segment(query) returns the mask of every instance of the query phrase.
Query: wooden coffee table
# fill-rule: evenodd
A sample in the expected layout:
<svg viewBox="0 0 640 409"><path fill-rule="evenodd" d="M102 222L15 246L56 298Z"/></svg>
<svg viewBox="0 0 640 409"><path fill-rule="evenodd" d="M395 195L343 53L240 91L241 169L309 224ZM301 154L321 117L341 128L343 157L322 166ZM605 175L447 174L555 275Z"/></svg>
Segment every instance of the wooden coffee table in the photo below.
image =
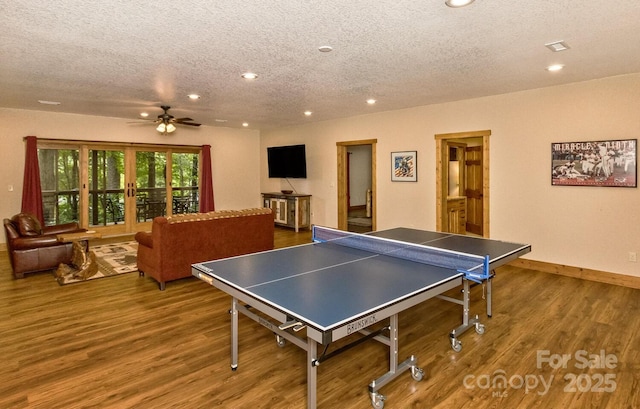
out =
<svg viewBox="0 0 640 409"><path fill-rule="evenodd" d="M99 239L103 236L99 233L95 231L91 230L90 231L74 233L65 233L56 235L58 241L63 243L74 242L79 241L77 242L84 241L85 243L85 251L88 251L88 241L91 239Z"/></svg>

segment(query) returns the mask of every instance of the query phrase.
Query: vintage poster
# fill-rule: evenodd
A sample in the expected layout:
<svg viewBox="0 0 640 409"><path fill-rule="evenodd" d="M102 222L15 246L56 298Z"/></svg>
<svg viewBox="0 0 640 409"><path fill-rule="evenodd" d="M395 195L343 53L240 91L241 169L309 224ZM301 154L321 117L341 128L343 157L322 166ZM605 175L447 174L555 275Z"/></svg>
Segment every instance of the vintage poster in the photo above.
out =
<svg viewBox="0 0 640 409"><path fill-rule="evenodd" d="M404 152L391 152L392 171L391 180L394 181L400 181L417 182L417 151L406 151Z"/></svg>
<svg viewBox="0 0 640 409"><path fill-rule="evenodd" d="M630 187L637 187L637 139L627 139L625 140L605 140L597 141L552 143L552 185L577 186Z"/></svg>

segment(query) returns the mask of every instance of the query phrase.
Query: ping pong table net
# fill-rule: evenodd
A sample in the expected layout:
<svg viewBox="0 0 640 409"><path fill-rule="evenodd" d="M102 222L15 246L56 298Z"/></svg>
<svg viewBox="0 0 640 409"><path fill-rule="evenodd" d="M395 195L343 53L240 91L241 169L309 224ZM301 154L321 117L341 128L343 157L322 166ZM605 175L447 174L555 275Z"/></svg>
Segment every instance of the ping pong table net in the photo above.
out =
<svg viewBox="0 0 640 409"><path fill-rule="evenodd" d="M434 266L455 270L464 274L467 279L478 282L489 278L489 256L484 257L451 250L433 247L426 245L400 241L386 238L355 233L319 226L313 226L312 241L321 243L325 242L366 251L377 254L394 257Z"/></svg>

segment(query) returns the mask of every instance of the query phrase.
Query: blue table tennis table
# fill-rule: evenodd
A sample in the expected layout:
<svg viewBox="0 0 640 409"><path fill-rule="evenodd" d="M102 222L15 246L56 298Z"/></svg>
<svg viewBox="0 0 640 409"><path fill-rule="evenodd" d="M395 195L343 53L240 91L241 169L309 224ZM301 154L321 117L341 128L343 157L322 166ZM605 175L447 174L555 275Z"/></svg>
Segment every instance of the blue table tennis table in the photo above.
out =
<svg viewBox="0 0 640 409"><path fill-rule="evenodd" d="M531 246L473 237L405 228L398 228L365 234L357 234L324 227L313 226L313 243L247 255L194 264L191 274L231 295L231 369L236 370L238 366L238 314L242 313L274 333L279 346L284 346L287 341L307 351L307 405L309 409L317 408L317 365L370 338L389 346L389 371L369 384L369 394L373 408L382 409L386 398L377 391L406 371L418 382L424 374L414 355L399 363L398 314L435 296L462 305L462 324L448 334L452 348L460 352L462 344L457 337L472 327L481 335L485 329L478 316L470 317L470 288L474 283L486 286L487 314L491 316L491 279L496 268L529 252ZM353 341L329 353L327 346L345 337L352 337ZM462 299L443 295L447 291L461 287ZM318 345L322 345L324 351L318 355Z"/></svg>

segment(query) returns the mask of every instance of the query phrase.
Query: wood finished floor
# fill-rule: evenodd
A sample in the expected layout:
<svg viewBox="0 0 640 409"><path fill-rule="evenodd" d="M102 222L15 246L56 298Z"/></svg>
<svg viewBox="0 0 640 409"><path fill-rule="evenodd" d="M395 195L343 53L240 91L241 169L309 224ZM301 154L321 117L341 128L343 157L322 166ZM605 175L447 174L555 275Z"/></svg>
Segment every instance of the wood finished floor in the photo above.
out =
<svg viewBox="0 0 640 409"><path fill-rule="evenodd" d="M243 316L240 320L240 363L236 373L229 368L229 297L194 277L167 284L166 292L159 291L156 283L135 273L60 287L49 273L39 273L20 280L13 280L5 251L0 256L0 408L306 408L306 353L293 345L280 349L269 331ZM471 331L462 335L463 349L457 354L449 347L448 332L460 323L460 306L440 300L429 301L400 314L400 358L415 354L426 376L418 383L407 373L380 390L387 396L386 408L640 408L640 336L640 291L507 266L500 269L495 280L493 319L483 319L487 326L484 336ZM370 341L319 366L318 408L371 408L366 385L387 370L387 347ZM600 354L601 349L617 358L616 368L576 369L575 353ZM537 365L538 350L573 356L566 368L553 369L547 364ZM309 241L309 234L277 229L276 242L278 247ZM475 301L471 313L483 314L482 289L476 286L471 296ZM574 389L614 389L610 392L568 392L572 375L577 381ZM543 377L551 386L547 389L532 382ZM499 383L502 374L511 382L504 386ZM531 391L519 381L527 380Z"/></svg>

